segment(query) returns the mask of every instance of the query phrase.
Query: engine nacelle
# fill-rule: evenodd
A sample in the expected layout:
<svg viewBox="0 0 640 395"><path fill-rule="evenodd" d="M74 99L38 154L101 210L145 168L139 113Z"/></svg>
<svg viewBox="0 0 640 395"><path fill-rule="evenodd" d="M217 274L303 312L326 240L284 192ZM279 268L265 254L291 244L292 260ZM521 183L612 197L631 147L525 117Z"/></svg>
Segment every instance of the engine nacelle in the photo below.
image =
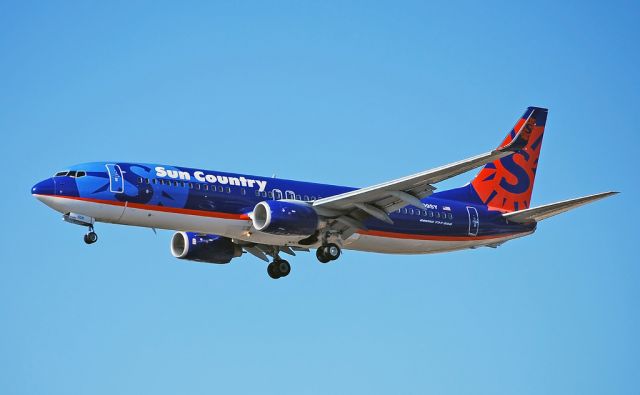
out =
<svg viewBox="0 0 640 395"><path fill-rule="evenodd" d="M171 242L171 253L176 258L208 263L223 264L229 263L234 258L242 255L242 248L233 243L231 239L217 235L205 234L201 234L190 232L176 232L173 236Z"/></svg>
<svg viewBox="0 0 640 395"><path fill-rule="evenodd" d="M308 205L289 201L282 201L271 200L258 203L253 210L253 225L257 231L278 235L293 236L309 236L315 233L318 227L318 216L314 209Z"/></svg>

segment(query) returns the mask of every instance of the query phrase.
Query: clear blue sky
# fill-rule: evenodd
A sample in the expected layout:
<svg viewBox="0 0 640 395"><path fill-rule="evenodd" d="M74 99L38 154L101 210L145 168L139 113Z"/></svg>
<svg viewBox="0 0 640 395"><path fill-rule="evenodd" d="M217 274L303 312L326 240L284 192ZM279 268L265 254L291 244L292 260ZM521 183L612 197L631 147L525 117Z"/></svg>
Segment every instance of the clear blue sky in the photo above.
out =
<svg viewBox="0 0 640 395"><path fill-rule="evenodd" d="M638 103L640 98L638 2L471 2L446 5L417 2L127 2L25 2L0 3L0 154L4 210L0 254L0 394L201 394L224 393L297 394L335 393L538 394L637 394L640 388L640 269L638 265ZM319 265L312 253L292 259L293 272L286 280L269 280L264 263L248 255L222 267L175 260L169 253L170 232L100 224L100 243L88 247L82 241L83 229L62 222L59 215L30 197L30 186L69 164L97 160L147 161L357 186L364 186L461 159L495 147L529 104L551 108L532 204L541 204L605 190L620 190L623 194L542 223L535 235L499 247L431 256L391 256L349 252L332 265ZM474 173L438 185L442 189L464 184Z"/></svg>

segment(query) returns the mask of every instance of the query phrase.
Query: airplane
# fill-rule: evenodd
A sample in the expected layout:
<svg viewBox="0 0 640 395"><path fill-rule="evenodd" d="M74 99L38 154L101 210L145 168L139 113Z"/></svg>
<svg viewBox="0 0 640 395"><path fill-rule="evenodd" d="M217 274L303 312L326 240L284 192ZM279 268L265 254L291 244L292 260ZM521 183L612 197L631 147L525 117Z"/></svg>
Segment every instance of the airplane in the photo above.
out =
<svg viewBox="0 0 640 395"><path fill-rule="evenodd" d="M120 162L97 162L74 165L34 185L31 192L35 198L62 214L64 221L88 227L83 241L91 245L99 239L93 227L99 222L171 230L175 231L170 242L170 251L175 258L208 263L225 264L247 252L268 263L267 272L272 279L287 277L292 267L282 256L315 249L317 259L323 264L340 258L343 249L392 254L424 254L485 247L496 247L508 241L535 233L537 222L619 192L605 192L530 208L531 198L548 112L545 108L529 107L496 149L467 159L368 187L360 188L305 182L167 165ZM458 188L436 192L436 183L480 167L480 171L470 183Z"/></svg>

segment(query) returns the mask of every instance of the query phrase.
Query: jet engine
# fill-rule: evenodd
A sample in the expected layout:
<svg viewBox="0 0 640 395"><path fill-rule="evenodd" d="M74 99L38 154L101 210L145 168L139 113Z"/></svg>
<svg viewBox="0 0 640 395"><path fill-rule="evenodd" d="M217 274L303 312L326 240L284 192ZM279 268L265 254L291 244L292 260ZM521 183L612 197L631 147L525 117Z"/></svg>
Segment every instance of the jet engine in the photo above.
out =
<svg viewBox="0 0 640 395"><path fill-rule="evenodd" d="M280 200L269 200L258 203L253 210L253 225L255 229L259 231L276 235L291 236L309 236L315 233L318 227L318 216L315 210L310 206L302 203Z"/></svg>
<svg viewBox="0 0 640 395"><path fill-rule="evenodd" d="M176 232L171 239L171 252L174 257L187 260L210 263L221 264L229 263L234 258L242 255L242 248L234 243L228 238L216 235L206 234L201 234L190 232Z"/></svg>

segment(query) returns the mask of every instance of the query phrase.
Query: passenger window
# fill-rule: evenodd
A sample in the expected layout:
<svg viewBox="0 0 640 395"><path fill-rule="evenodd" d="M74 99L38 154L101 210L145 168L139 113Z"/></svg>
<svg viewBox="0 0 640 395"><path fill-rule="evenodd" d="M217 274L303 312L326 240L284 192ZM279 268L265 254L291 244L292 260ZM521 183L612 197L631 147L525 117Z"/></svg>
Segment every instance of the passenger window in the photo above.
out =
<svg viewBox="0 0 640 395"><path fill-rule="evenodd" d="M218 191L219 192L224 192L224 187L220 186L217 187Z"/></svg>
<svg viewBox="0 0 640 395"><path fill-rule="evenodd" d="M297 194L299 195L296 195L296 200L302 200L302 199L301 195Z"/></svg>
<svg viewBox="0 0 640 395"><path fill-rule="evenodd" d="M435 212L435 216L436 218L440 218L440 213L439 212Z"/></svg>
<svg viewBox="0 0 640 395"><path fill-rule="evenodd" d="M227 193L231 193L231 188L230 187L226 187L226 191Z"/></svg>
<svg viewBox="0 0 640 395"><path fill-rule="evenodd" d="M427 210L423 210L423 214L424 216L428 216L428 211Z"/></svg>
<svg viewBox="0 0 640 395"><path fill-rule="evenodd" d="M452 213L448 213L448 218L451 219L452 219Z"/></svg>
<svg viewBox="0 0 640 395"><path fill-rule="evenodd" d="M149 178L145 178L145 182L146 184L150 184L150 179Z"/></svg>
<svg viewBox="0 0 640 395"><path fill-rule="evenodd" d="M308 195L304 195L303 198L304 201L309 201L309 196Z"/></svg>
<svg viewBox="0 0 640 395"><path fill-rule="evenodd" d="M180 182L181 186L181 187L185 187L185 182L183 181Z"/></svg>
<svg viewBox="0 0 640 395"><path fill-rule="evenodd" d="M196 185L196 189L199 190L201 190L201 184L197 183L199 184L194 184Z"/></svg>
<svg viewBox="0 0 640 395"><path fill-rule="evenodd" d="M155 179L150 180L153 182L151 183L155 185L157 182L157 180Z"/></svg>
<svg viewBox="0 0 640 395"><path fill-rule="evenodd" d="M241 188L241 195L246 195L246 190L243 188Z"/></svg>
<svg viewBox="0 0 640 395"><path fill-rule="evenodd" d="M272 191L269 191L267 194L268 197L272 199L273 197L274 196Z"/></svg>
<svg viewBox="0 0 640 395"><path fill-rule="evenodd" d="M260 196L260 192L257 190L256 189L255 194L256 196Z"/></svg>
<svg viewBox="0 0 640 395"><path fill-rule="evenodd" d="M189 189L194 189L194 184L190 182L187 184L189 185Z"/></svg>
<svg viewBox="0 0 640 395"><path fill-rule="evenodd" d="M176 188L178 185L178 181L174 181L173 184Z"/></svg>
<svg viewBox="0 0 640 395"><path fill-rule="evenodd" d="M261 196L263 197L267 197L267 193L263 191L262 193L261 191Z"/></svg>
<svg viewBox="0 0 640 395"><path fill-rule="evenodd" d="M143 181L143 178L142 177L138 177L138 182L140 185Z"/></svg>
<svg viewBox="0 0 640 395"><path fill-rule="evenodd" d="M402 210L403 214L407 214L408 212L407 208L403 208Z"/></svg>
<svg viewBox="0 0 640 395"><path fill-rule="evenodd" d="M429 211L429 217L433 218L434 216L434 215L433 211Z"/></svg>
<svg viewBox="0 0 640 395"><path fill-rule="evenodd" d="M316 197L314 196L312 196L310 197L311 201L315 201L316 199Z"/></svg>

